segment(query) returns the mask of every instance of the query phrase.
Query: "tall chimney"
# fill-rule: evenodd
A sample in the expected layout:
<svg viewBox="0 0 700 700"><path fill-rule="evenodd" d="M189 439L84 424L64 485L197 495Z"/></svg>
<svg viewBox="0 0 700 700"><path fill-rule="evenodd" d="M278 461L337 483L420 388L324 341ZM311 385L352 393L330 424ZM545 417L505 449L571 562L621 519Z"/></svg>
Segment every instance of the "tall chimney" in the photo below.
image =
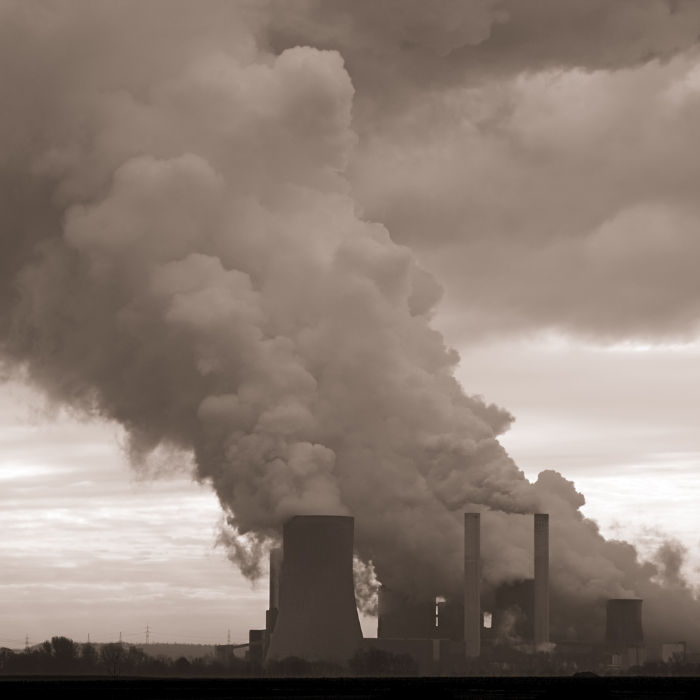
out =
<svg viewBox="0 0 700 700"><path fill-rule="evenodd" d="M267 659L280 659L295 656L311 660L323 660L347 662L363 639L355 601L353 573L354 518L345 516L297 516L288 521L283 527L283 584L279 589L279 610L268 650Z"/></svg>
<svg viewBox="0 0 700 700"><path fill-rule="evenodd" d="M464 564L465 595L464 606L464 625L465 651L467 657L478 657L480 653L481 619L481 606L480 602L481 584L480 535L480 513L465 513L465 541Z"/></svg>
<svg viewBox="0 0 700 700"><path fill-rule="evenodd" d="M534 641L536 646L549 642L549 514L534 514Z"/></svg>
<svg viewBox="0 0 700 700"><path fill-rule="evenodd" d="M269 605L270 609L279 609L279 601L282 563L283 559L283 549L280 547L270 549L270 574Z"/></svg>
<svg viewBox="0 0 700 700"><path fill-rule="evenodd" d="M267 635L268 639L274 631L279 608L279 600L281 580L281 573L283 557L283 549L280 547L270 549L270 567L269 590L269 610L267 611L266 624Z"/></svg>

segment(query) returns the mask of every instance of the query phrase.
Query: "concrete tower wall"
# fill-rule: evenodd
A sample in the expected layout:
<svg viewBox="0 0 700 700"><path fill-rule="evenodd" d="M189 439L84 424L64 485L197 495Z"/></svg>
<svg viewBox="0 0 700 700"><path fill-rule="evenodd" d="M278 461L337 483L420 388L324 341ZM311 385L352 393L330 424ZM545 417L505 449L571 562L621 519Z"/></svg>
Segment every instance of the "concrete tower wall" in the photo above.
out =
<svg viewBox="0 0 700 700"><path fill-rule="evenodd" d="M311 660L347 661L361 643L362 635L354 594L353 567L354 518L344 516L297 516L286 522L283 531L283 583L279 590L279 610L266 659L280 659L290 656L296 656Z"/></svg>
<svg viewBox="0 0 700 700"><path fill-rule="evenodd" d="M549 514L535 514L534 519L534 640L536 645L549 642Z"/></svg>
<svg viewBox="0 0 700 700"><path fill-rule="evenodd" d="M465 537L464 568L465 594L464 603L464 634L466 657L478 657L480 653L481 617L481 606L480 602L481 590L480 526L480 513L465 513Z"/></svg>
<svg viewBox="0 0 700 700"><path fill-rule="evenodd" d="M605 641L606 645L610 650L627 647L644 645L644 640L642 622L642 599L612 599L607 601L606 632Z"/></svg>

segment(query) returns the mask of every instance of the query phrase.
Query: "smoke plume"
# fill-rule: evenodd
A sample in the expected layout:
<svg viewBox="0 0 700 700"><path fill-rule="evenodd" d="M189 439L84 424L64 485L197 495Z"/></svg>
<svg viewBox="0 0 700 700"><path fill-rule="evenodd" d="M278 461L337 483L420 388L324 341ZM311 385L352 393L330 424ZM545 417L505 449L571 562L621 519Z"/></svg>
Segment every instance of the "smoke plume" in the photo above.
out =
<svg viewBox="0 0 700 700"><path fill-rule="evenodd" d="M389 587L417 597L458 595L461 584L462 512L482 511L486 580L492 585L531 576L531 512L550 512L554 637L599 637L605 598L643 596L651 636L670 636L698 608L691 588L682 585L675 550L660 552L660 565L640 562L631 544L605 540L580 511L585 499L557 472L544 472L530 484L496 439L514 420L508 412L466 393L452 375L459 358L430 323L443 289L408 248L394 242L385 226L366 219L344 172L358 141L352 108L362 129L420 91L458 80L466 62L480 67L481 76L554 64L616 67L671 54L696 39L698 16L694 3L632 2L557 2L463 2L425 3L215 2L3 2L0 6L0 62L6 102L0 123L2 256L0 260L0 330L3 361L57 403L125 426L130 459L137 469L161 446L194 454L197 479L212 484L227 521L221 539L245 575L255 578L267 543L278 538L282 522L296 514L354 514L360 588L368 599L375 589L370 568ZM550 11L559 19L544 41L533 30ZM573 32L582 20L607 52ZM396 90L381 103L390 75L396 77Z"/></svg>

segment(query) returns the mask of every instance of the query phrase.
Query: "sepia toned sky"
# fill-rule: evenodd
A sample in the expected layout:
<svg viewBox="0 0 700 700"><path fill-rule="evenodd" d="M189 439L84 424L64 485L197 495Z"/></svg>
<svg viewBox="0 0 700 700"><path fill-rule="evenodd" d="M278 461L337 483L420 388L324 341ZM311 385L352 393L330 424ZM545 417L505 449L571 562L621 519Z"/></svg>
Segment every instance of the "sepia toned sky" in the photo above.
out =
<svg viewBox="0 0 700 700"><path fill-rule="evenodd" d="M274 371L246 359L224 372L225 358L241 346L266 359L251 328L227 336L239 317L274 338L290 336L319 384L346 354L353 360L338 370L339 385L322 400L364 407L356 395L398 367L421 367L403 377L444 376L454 358L428 329L437 329L460 357L453 374L467 393L503 408L516 419L498 440L528 480L553 469L586 497L580 513L597 521L605 538L633 542L640 558L660 568L649 580L693 599L700 584L700 431L700 275L700 137L700 8L691 0L622 0L616 4L586 0L446 0L426 6L420 2L334 3L96 3L0 1L0 76L14 100L0 124L3 255L0 312L6 381L0 389L0 645L19 646L61 633L76 639L144 641L148 623L152 641L222 642L264 625L266 577L253 584L255 542L236 539L235 527L266 537L299 508L359 513L370 498L352 479L330 479L332 434L344 431L387 463L386 504L398 503L399 470L381 439L337 412L308 429L308 388L283 343L273 351ZM270 408L257 425L289 442L288 466L261 485L230 456L231 434L224 439L233 470L222 477L205 458L195 468L191 450L207 456L216 450L192 428L195 413L211 436L251 408L215 402L245 373L265 375L248 394ZM365 354L361 339L383 344L384 337L347 298L370 279L381 323L403 340L384 355ZM390 416L415 426L440 405L443 379L420 385L411 414ZM322 259L349 235L372 242L348 251L329 279L316 273ZM497 435L509 421L471 403L470 437L490 426ZM526 513L532 502L498 458L473 469L494 469ZM143 336L144 351L132 365L121 362L132 346L120 342L131 322ZM169 294L176 301L158 322L138 323ZM391 558L381 537L362 531L362 547ZM468 493L463 502L498 509L500 496ZM452 444L452 416L437 427L426 417L426 429ZM206 299L199 287L233 269L249 277L227 277ZM334 447L339 473L359 455ZM180 358L191 348L197 370L184 374ZM398 307L410 285L411 326ZM169 391L149 383L161 363ZM136 281L143 270L151 279L148 298ZM376 633L376 618L362 617L365 635ZM388 404L403 403L387 378ZM670 565L659 554L669 542L676 557ZM206 384L219 371L228 373L218 389ZM63 262L74 254L85 261L85 270ZM325 327L338 346L311 334ZM428 520L433 505L416 509ZM205 255L223 262L205 267Z"/></svg>

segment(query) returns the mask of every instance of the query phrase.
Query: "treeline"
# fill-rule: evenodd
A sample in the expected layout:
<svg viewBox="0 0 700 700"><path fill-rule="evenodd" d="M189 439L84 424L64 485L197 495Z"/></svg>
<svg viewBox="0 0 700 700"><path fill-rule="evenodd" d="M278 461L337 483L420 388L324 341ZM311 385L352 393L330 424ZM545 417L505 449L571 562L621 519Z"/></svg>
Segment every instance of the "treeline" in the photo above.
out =
<svg viewBox="0 0 700 700"><path fill-rule="evenodd" d="M0 675L98 675L114 677L144 676L157 677L246 677L267 676L278 677L379 676L418 676L418 665L412 657L406 654L395 654L377 649L358 650L347 665L317 662L312 663L295 656L269 663L265 669L258 663L232 656L222 663L209 654L191 659L183 657L174 659L162 654L151 656L141 648L119 643L99 645L77 643L67 637L54 637L35 648L17 652L7 648L0 649Z"/></svg>
<svg viewBox="0 0 700 700"><path fill-rule="evenodd" d="M243 659L233 658L226 663L217 662L210 654L188 660L185 656L175 659L163 654L151 656L138 647L117 643L97 645L88 643L80 644L66 637L53 637L50 641L46 641L37 647L19 652L6 648L0 648L0 675L105 675L113 677L125 676L182 677L223 677L260 675L261 670Z"/></svg>
<svg viewBox="0 0 700 700"><path fill-rule="evenodd" d="M119 643L98 645L77 643L67 637L54 637L37 647L19 652L0 647L0 675L34 675L85 675L119 677L282 677L342 677L419 676L419 664L409 654L395 654L375 648L359 649L346 665L323 662L310 662L297 657L268 662L264 668L258 663L232 656L224 662L217 660L210 654L189 659L183 656L175 659L162 654L149 656L142 648ZM453 664L442 664L431 670L438 675L461 676L567 676L586 670L602 675L647 676L666 677L700 676L700 664L688 663L679 658L670 663L648 662L643 666L626 669L611 669L595 657L584 663L561 659L555 654L523 654L510 651L477 659L457 661Z"/></svg>

